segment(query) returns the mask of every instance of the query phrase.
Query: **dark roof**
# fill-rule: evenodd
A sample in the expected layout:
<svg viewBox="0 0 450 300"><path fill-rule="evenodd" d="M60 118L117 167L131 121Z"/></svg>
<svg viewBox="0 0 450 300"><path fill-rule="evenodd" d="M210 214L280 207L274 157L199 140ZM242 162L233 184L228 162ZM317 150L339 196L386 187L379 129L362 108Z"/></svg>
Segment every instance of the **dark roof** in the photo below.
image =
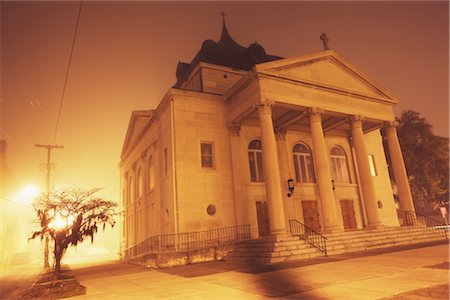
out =
<svg viewBox="0 0 450 300"><path fill-rule="evenodd" d="M201 48L190 64L182 62L179 62L176 70L177 82L174 87L180 87L188 77L190 73L199 62L204 62L240 70L248 71L256 64L281 59L282 57L267 54L262 46L255 42L247 48L240 45L233 40L228 31L225 22L223 22L222 33L219 41L217 42L208 39L203 42Z"/></svg>

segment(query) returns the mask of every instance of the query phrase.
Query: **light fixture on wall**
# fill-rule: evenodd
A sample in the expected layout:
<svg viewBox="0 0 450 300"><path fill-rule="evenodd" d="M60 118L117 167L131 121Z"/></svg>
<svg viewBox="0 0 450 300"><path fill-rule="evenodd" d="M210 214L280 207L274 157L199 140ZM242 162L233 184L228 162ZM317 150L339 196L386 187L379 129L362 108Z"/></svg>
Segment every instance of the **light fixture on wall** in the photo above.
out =
<svg viewBox="0 0 450 300"><path fill-rule="evenodd" d="M294 181L293 179L289 179L287 180L288 186L289 191L287 195L289 197L291 197L295 188L294 185Z"/></svg>

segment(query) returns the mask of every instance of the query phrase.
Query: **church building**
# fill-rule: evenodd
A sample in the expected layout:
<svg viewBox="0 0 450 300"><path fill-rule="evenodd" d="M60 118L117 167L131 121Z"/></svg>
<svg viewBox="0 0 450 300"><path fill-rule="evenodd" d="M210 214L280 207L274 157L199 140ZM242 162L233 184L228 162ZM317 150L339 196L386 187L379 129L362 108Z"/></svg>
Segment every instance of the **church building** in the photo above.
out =
<svg viewBox="0 0 450 300"><path fill-rule="evenodd" d="M132 112L121 155L120 174L123 211L122 252L151 237L249 224L252 239L269 235L281 235L289 233L289 220L295 220L320 233L337 233L353 230L392 227L400 227L397 210L414 211L408 180L397 136L394 109L399 99L333 50L328 49L326 35L322 36L324 51L298 57L286 58L267 54L262 46L255 42L247 47L237 44L230 35L224 22L219 41L205 40L191 63L179 62L176 71L177 82L167 92L156 108ZM380 129L386 128L386 137L399 199L398 208L394 200Z"/></svg>

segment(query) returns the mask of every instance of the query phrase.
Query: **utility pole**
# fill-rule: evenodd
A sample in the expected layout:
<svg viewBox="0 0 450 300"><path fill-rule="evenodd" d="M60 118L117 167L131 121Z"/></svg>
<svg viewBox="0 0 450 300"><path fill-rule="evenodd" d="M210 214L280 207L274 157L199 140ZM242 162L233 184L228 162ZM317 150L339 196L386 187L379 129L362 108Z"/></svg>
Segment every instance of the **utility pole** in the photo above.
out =
<svg viewBox="0 0 450 300"><path fill-rule="evenodd" d="M65 147L62 145L49 145L35 144L35 147L40 148L46 148L47 150L47 162L45 166L46 166L46 191L47 197L48 199L50 194L51 188L51 171L53 166L51 162L51 151L54 149L62 149ZM49 267L49 238L47 233L45 237L44 252L44 266L47 270Z"/></svg>

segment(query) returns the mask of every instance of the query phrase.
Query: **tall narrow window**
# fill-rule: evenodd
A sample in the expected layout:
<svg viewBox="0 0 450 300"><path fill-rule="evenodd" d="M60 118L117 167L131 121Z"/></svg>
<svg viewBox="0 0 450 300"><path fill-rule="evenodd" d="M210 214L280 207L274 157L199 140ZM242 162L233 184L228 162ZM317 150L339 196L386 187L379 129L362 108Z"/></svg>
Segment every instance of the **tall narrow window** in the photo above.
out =
<svg viewBox="0 0 450 300"><path fill-rule="evenodd" d="M202 168L213 168L214 164L213 155L213 144L209 142L202 142L201 145L201 162Z"/></svg>
<svg viewBox="0 0 450 300"><path fill-rule="evenodd" d="M377 173L375 164L375 160L373 155L369 154L368 156L370 171L372 176L377 176Z"/></svg>
<svg viewBox="0 0 450 300"><path fill-rule="evenodd" d="M306 183L310 182L311 183L315 182L315 176L311 152L307 146L303 144L296 144L293 149L293 158L296 177L296 181L299 182Z"/></svg>
<svg viewBox="0 0 450 300"><path fill-rule="evenodd" d="M139 168L138 171L138 176L137 174L138 180L138 198L142 196L143 194L143 175L142 168Z"/></svg>
<svg viewBox="0 0 450 300"><path fill-rule="evenodd" d="M348 170L348 166L347 159L345 151L341 148L337 146L335 146L330 151L332 178L336 183L350 183L350 179Z"/></svg>
<svg viewBox="0 0 450 300"><path fill-rule="evenodd" d="M148 178L149 190L153 190L154 188L155 182L154 173L154 169L153 158L154 157L150 156L148 162Z"/></svg>
<svg viewBox="0 0 450 300"><path fill-rule="evenodd" d="M168 147L164 148L164 176L167 176L168 174L168 157L167 148Z"/></svg>
<svg viewBox="0 0 450 300"><path fill-rule="evenodd" d="M128 199L129 203L133 203L135 200L135 189L134 178L131 176L129 179L128 192L129 190L129 197Z"/></svg>
<svg viewBox="0 0 450 300"><path fill-rule="evenodd" d="M263 168L262 161L262 147L261 140L257 139L251 141L248 147L248 154L250 170L251 180L253 182L263 182L264 180Z"/></svg>

